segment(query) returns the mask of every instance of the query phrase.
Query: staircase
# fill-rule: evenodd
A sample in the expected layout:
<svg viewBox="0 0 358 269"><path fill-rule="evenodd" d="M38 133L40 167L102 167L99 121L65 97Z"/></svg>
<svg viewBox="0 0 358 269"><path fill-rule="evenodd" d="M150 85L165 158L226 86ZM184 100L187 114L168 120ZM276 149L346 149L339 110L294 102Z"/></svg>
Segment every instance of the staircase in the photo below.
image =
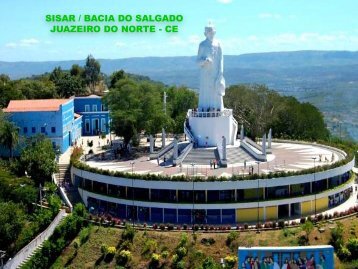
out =
<svg viewBox="0 0 358 269"><path fill-rule="evenodd" d="M216 160L218 164L219 159L217 155L218 155L216 148L193 148L188 154L185 159L184 158L183 164L189 164L194 163L197 165L210 165L210 160Z"/></svg>
<svg viewBox="0 0 358 269"><path fill-rule="evenodd" d="M20 250L15 256L4 265L4 269L10 269L21 268L36 252L37 251L42 248L44 241L48 239L53 233L56 227L66 216L67 215L64 209L62 209L51 223L49 226L27 245Z"/></svg>
<svg viewBox="0 0 358 269"><path fill-rule="evenodd" d="M246 160L247 162L251 161L255 161L255 159L246 151L243 148L239 147L231 147L226 149L227 157L227 163L231 164L236 163L242 163Z"/></svg>
<svg viewBox="0 0 358 269"><path fill-rule="evenodd" d="M57 185L63 187L64 187L65 192L69 200L73 206L78 203L82 203L82 200L77 188L72 184L71 179L71 168L70 164L60 163L58 165L58 173L55 175L57 180Z"/></svg>
<svg viewBox="0 0 358 269"><path fill-rule="evenodd" d="M60 163L58 165L58 173L56 173L56 178L58 182L57 182L59 186L64 186L65 181L66 182L71 183L70 164Z"/></svg>

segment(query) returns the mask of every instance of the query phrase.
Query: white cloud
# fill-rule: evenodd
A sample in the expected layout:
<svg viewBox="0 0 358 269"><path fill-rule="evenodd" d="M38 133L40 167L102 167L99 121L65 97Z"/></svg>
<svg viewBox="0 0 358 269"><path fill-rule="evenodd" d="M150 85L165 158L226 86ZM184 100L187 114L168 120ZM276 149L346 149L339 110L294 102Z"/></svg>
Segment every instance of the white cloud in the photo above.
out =
<svg viewBox="0 0 358 269"><path fill-rule="evenodd" d="M12 42L5 44L5 47L9 48L13 48L17 47L17 44L15 42Z"/></svg>
<svg viewBox="0 0 358 269"><path fill-rule="evenodd" d="M10 48L15 48L20 46L21 47L30 47L38 44L41 42L38 39L34 38L26 38L28 39L23 39L17 42L10 42L6 44L5 43L5 47Z"/></svg>
<svg viewBox="0 0 358 269"><path fill-rule="evenodd" d="M270 13L261 13L257 16L261 19L281 19L281 15L280 14Z"/></svg>
<svg viewBox="0 0 358 269"><path fill-rule="evenodd" d="M19 45L22 46L32 46L37 44L41 42L40 41L34 38L27 38L29 39L24 39L20 40Z"/></svg>
<svg viewBox="0 0 358 269"><path fill-rule="evenodd" d="M232 2L234 0L217 0L218 2L224 4L228 4Z"/></svg>

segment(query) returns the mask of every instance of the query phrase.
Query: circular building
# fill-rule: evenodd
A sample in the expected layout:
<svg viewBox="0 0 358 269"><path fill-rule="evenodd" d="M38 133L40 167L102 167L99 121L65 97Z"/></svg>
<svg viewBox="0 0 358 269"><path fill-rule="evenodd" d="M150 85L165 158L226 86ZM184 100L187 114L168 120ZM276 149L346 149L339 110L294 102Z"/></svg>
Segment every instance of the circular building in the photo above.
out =
<svg viewBox="0 0 358 269"><path fill-rule="evenodd" d="M178 223L229 224L295 218L319 213L342 203L350 196L354 182L354 175L351 171L354 165L354 158L341 150L320 144L277 140L272 143L271 152L266 161L260 162L241 155L246 152L238 147L227 148L228 162L227 167L215 169L209 164L200 164L213 149L209 148L193 148L189 159L176 166L166 165L163 158L156 160L150 160L145 156L129 161L112 160L111 155L98 154L87 160L76 163L71 172L73 184L78 187L79 192L86 206L98 212L106 212L119 218L139 222L162 223ZM231 149L235 154L231 155Z"/></svg>

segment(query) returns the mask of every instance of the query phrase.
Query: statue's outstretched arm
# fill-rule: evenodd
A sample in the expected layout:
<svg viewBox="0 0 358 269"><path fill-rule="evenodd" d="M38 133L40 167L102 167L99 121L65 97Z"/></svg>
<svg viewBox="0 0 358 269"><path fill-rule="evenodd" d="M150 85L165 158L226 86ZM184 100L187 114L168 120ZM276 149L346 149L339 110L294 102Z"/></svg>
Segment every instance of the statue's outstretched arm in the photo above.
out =
<svg viewBox="0 0 358 269"><path fill-rule="evenodd" d="M197 60L196 60L200 67L204 66L206 63L211 62L204 53L204 49L202 44L200 44L199 47L198 51Z"/></svg>

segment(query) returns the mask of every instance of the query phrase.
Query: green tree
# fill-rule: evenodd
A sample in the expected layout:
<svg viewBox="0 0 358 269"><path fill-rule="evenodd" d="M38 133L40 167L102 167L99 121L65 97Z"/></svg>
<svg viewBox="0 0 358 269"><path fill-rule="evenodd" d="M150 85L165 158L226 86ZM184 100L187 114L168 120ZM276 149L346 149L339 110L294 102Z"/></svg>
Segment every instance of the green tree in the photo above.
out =
<svg viewBox="0 0 358 269"><path fill-rule="evenodd" d="M16 125L9 121L5 120L2 125L1 127L0 134L0 144L9 149L9 155L12 159L13 155L13 149L18 145L19 141L19 133L18 128Z"/></svg>
<svg viewBox="0 0 358 269"><path fill-rule="evenodd" d="M43 187L45 181L50 181L52 174L56 172L57 168L55 160L55 153L50 140L42 136L36 136L29 140L27 145L23 151L20 157L20 164L23 169L27 171L28 175L34 180L37 186L41 183Z"/></svg>
<svg viewBox="0 0 358 269"><path fill-rule="evenodd" d="M55 68L54 69L50 74L50 77L49 77L51 81L52 81L56 84L58 80L60 80L63 76L65 74L61 67L60 66Z"/></svg>
<svg viewBox="0 0 358 269"><path fill-rule="evenodd" d="M314 229L314 226L312 222L311 221L307 221L303 224L301 224L301 228L305 233L305 235L306 243L310 242L309 241L309 236Z"/></svg>
<svg viewBox="0 0 358 269"><path fill-rule="evenodd" d="M73 64L70 70L71 77L72 76L74 76L81 77L84 71L84 69L77 64Z"/></svg>
<svg viewBox="0 0 358 269"><path fill-rule="evenodd" d="M21 205L16 204L12 202L7 202L5 203L0 203L0 246L10 246L17 238L20 233L22 228L24 224L25 217L25 213Z"/></svg>
<svg viewBox="0 0 358 269"><path fill-rule="evenodd" d="M329 133L325 125L322 113L315 107L308 103L301 103L295 98L282 96L263 85L233 85L228 88L224 100L225 106L233 109L234 116L240 124L244 124L246 133L251 138L261 137L265 132L266 134L271 127L273 132L273 136L280 138L289 138L311 140L328 139Z"/></svg>
<svg viewBox="0 0 358 269"><path fill-rule="evenodd" d="M61 78L57 80L56 85L56 89L58 94L62 97L68 98L74 95L81 95L85 93L85 90L82 84L82 80L80 77L74 76L69 75L71 74L65 73Z"/></svg>
<svg viewBox="0 0 358 269"><path fill-rule="evenodd" d="M99 62L91 55L89 55L86 59L86 63L84 67L84 71L83 74L86 85L90 88L93 93L95 88L95 87L98 82L100 79L100 69L101 67Z"/></svg>
<svg viewBox="0 0 358 269"><path fill-rule="evenodd" d="M122 70L118 70L120 71L117 71L113 73L112 74L110 78L110 88L114 88L116 83L120 80L125 79L126 77L126 75L124 71Z"/></svg>
<svg viewBox="0 0 358 269"><path fill-rule="evenodd" d="M44 78L41 80L27 80L29 79L15 81L13 87L15 91L17 91L21 92L25 99L48 99L52 98L57 97L57 95L54 82L50 80ZM11 98L14 99L18 99L14 96L16 98Z"/></svg>

